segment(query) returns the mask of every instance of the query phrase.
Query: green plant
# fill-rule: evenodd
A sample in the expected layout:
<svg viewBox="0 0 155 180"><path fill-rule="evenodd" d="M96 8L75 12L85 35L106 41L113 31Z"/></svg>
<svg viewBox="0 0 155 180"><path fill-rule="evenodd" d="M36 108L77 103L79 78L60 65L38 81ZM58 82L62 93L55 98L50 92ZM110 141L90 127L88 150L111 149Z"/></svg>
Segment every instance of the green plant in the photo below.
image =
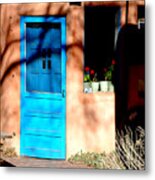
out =
<svg viewBox="0 0 155 180"><path fill-rule="evenodd" d="M96 73L92 75L92 82L97 82L98 81L97 77L97 73Z"/></svg>
<svg viewBox="0 0 155 180"><path fill-rule="evenodd" d="M114 69L114 65L116 64L115 60L112 60L111 65L107 68L105 68L103 69L104 73L103 72L104 76L104 80L112 81L112 77Z"/></svg>
<svg viewBox="0 0 155 180"><path fill-rule="evenodd" d="M85 67L84 72L84 82L97 82L98 81L97 76L97 72L96 74L94 70L89 68L90 67Z"/></svg>
<svg viewBox="0 0 155 180"><path fill-rule="evenodd" d="M84 82L91 82L90 75L90 68L89 67L85 67L84 72Z"/></svg>

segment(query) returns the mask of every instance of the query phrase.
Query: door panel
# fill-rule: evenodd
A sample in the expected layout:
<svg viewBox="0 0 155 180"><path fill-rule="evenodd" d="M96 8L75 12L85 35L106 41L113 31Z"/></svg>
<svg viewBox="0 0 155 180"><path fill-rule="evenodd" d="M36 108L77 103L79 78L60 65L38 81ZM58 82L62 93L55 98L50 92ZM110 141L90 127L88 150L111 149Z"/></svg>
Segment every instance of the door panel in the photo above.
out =
<svg viewBox="0 0 155 180"><path fill-rule="evenodd" d="M60 18L48 17L22 17L21 20L21 90L21 155L28 156L43 158L65 159L65 148L66 144L65 139L65 122L66 112L65 108L66 98L64 95L66 90L66 68L65 43L65 18L59 17Z"/></svg>
<svg viewBox="0 0 155 180"><path fill-rule="evenodd" d="M59 157L63 159L64 154L63 153L61 150L62 148L63 139L55 137L38 136L33 136L32 134L31 139L29 136L25 136L25 142L26 146L24 146L25 152L27 154L31 154L31 156L43 158L47 158L51 157L51 153L53 157L57 157L59 153ZM54 142L55 143L50 143L50 142ZM45 146L46 143L46 148Z"/></svg>

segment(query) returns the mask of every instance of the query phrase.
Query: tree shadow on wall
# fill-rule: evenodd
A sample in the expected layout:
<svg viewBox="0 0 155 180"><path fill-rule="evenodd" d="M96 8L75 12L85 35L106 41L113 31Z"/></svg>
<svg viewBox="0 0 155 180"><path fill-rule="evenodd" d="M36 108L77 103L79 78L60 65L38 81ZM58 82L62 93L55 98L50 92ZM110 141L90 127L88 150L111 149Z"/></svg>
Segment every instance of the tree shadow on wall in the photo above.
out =
<svg viewBox="0 0 155 180"><path fill-rule="evenodd" d="M20 68L23 64L27 64L31 63L35 61L39 58L39 54L38 53L34 53L30 56L28 60L26 58L20 59L15 59L15 55L14 57L12 56L15 52L19 57L20 53L20 43L24 43L22 42L25 41L24 37L17 37L19 36L13 37L12 35L13 31L12 27L19 27L19 19L20 15L19 14L17 18L9 16L6 16L6 19L5 19L8 24L8 26L6 23L6 26L2 27L1 34L3 35L4 32L5 38L3 38L3 44L1 44L1 52L0 56L1 62L1 84L1 95L5 94L6 92L6 85L5 81L9 78L10 80L10 74L12 81L15 76L13 72L17 72L16 76L21 75ZM63 4L57 9L57 13L56 17L66 16L67 14L67 23L66 21L67 30L70 31L75 30L72 26L73 17L68 18L69 16L68 14L70 13L69 9L65 10L65 8ZM81 50L83 50L83 45L79 38L78 37L73 41L71 42L66 45L65 44L61 45L61 49L65 49L66 53L71 52L75 47ZM24 7L26 5L22 4L19 4L16 10L22 13L18 13L25 16L27 15L34 14L33 8L28 10ZM5 117L7 117L8 121L2 122L4 123L4 127L7 127L9 120L10 114L8 113L9 109L10 108L8 103L4 103L2 109L4 115L4 112L6 112ZM50 11L52 7L53 9L52 3L47 3L44 14L40 15L43 16L50 16ZM44 38L48 32L48 29L46 29L42 32L41 36L43 40ZM82 19L81 18L79 24L82 29L84 28ZM42 43L40 40L38 47L40 50L42 47ZM8 84L10 86L14 86L13 82ZM14 20L13 18L17 19L13 23L10 21ZM35 39L32 38L31 41L33 42ZM9 18L9 23L7 19L7 18ZM74 54L72 55L76 56L78 55ZM23 108L24 104L22 104ZM12 111L14 111L13 109L12 107ZM8 14L7 11L6 14ZM18 113L20 112L15 112Z"/></svg>
<svg viewBox="0 0 155 180"><path fill-rule="evenodd" d="M7 59L10 59L12 54L14 53L14 51L13 49L11 53L10 50L11 46L18 47L19 49L19 45L23 40L24 42L24 38L20 38L15 40L10 41L5 45L4 49L0 48L2 49L1 52L0 56L1 58L1 68L3 68L3 61L6 61L5 56L7 56ZM18 66L26 62L26 59L17 59L13 61L15 62L10 63L3 73L1 71L1 86L8 74ZM64 48L68 51L74 47L79 47L77 48L83 49L83 47L82 42L78 41L66 45L62 45L61 49L62 48ZM5 31L6 42L8 37L9 37L12 30L11 24L10 22L7 28L8 29L3 30L3 27L2 29L2 33L4 33ZM66 15L64 12L64 7L63 5L59 7L57 14L55 17L60 17ZM52 7L52 3L47 3L47 8L46 6L45 13L41 16L45 16L45 17L50 15L50 10ZM35 54L33 54L29 59L28 63L32 63L31 62L36 60L39 56L37 53ZM32 9L27 12L26 8L24 8L22 12L23 16L33 14L33 9ZM71 28L69 24L73 21L73 19L69 19L67 23L67 28L69 29ZM43 40L46 35L48 31L49 30L45 30L41 35ZM19 24L18 19L14 24L15 27L19 26ZM80 21L80 27L84 29L83 22ZM38 48L41 48L42 46L42 42L40 41ZM20 9L21 5L19 5L20 6L16 9ZM68 9L66 13L70 13ZM35 39L30 40L33 42ZM10 56L8 56L8 53L10 53ZM24 5L24 4L22 5L23 7ZM11 62L11 61L12 60L8 61ZM11 18L12 20L12 17ZM19 54L19 51L18 52Z"/></svg>

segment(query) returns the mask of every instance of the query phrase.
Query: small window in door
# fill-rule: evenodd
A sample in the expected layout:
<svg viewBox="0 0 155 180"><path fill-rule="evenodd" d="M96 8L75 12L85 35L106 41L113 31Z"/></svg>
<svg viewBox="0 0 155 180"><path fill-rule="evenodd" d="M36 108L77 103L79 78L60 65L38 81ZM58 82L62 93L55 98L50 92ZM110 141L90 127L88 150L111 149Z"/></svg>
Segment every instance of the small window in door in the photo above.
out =
<svg viewBox="0 0 155 180"><path fill-rule="evenodd" d="M62 71L61 64L61 28L60 23L27 23L26 26L26 90L31 92L54 93L61 93L61 69Z"/></svg>

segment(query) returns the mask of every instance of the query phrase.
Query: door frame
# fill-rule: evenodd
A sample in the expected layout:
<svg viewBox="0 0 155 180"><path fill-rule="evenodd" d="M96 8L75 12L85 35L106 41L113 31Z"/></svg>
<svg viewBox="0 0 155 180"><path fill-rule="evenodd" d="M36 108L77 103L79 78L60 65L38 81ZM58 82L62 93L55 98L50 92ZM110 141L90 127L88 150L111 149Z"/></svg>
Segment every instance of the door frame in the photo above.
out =
<svg viewBox="0 0 155 180"><path fill-rule="evenodd" d="M22 134L21 132L24 126L22 119L22 116L21 109L24 108L24 105L22 105L22 101L23 93L28 97L43 98L50 99L54 99L63 98L61 97L65 95L64 104L65 104L64 107L64 132L61 132L64 134L65 148L64 146L65 160L66 158L66 63L67 59L66 54L66 18L64 15L63 17L57 16L21 16L20 19L20 155L22 155L22 148L24 144L23 143L21 139L23 139ZM62 66L61 64L62 72L62 81L61 80L62 93L58 94L52 94L52 98L50 93L40 94L35 93L26 91L26 65L25 67L26 61L26 23L38 23L36 22L40 23L49 22L54 23L56 22L61 23L61 40L62 44L61 53Z"/></svg>

